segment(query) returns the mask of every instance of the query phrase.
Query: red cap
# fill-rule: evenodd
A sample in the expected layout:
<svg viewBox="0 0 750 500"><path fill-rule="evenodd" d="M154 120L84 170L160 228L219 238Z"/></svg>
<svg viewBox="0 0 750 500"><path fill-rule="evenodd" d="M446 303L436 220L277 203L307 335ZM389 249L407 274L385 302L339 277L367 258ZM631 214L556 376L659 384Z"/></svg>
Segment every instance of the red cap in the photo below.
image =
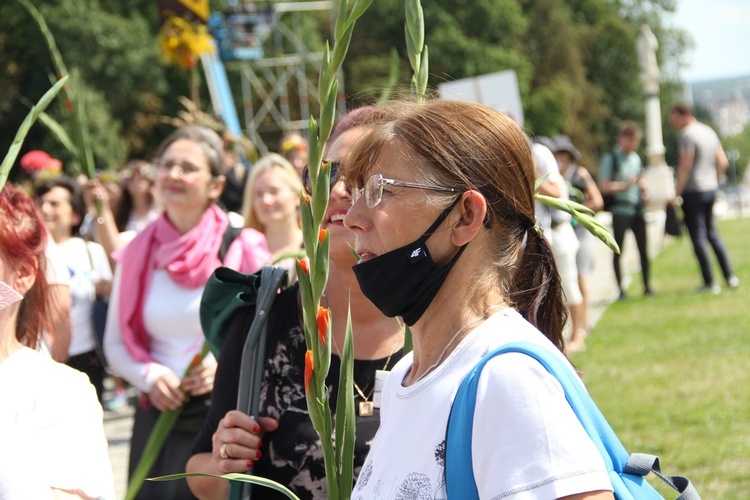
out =
<svg viewBox="0 0 750 500"><path fill-rule="evenodd" d="M62 164L60 160L53 158L48 154L41 150L33 150L23 155L20 161L21 167L29 171L35 172L47 169L56 170L61 170Z"/></svg>

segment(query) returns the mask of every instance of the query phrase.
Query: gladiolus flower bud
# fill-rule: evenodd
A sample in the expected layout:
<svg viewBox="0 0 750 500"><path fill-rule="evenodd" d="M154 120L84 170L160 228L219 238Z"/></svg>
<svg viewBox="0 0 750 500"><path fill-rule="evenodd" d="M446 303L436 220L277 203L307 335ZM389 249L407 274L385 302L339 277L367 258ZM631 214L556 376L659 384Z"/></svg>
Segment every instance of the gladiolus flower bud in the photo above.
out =
<svg viewBox="0 0 750 500"><path fill-rule="evenodd" d="M310 203L310 196L306 194L303 194L303 200L306 205L309 205Z"/></svg>
<svg viewBox="0 0 750 500"><path fill-rule="evenodd" d="M322 244L325 238L328 233L328 230L326 229L322 229L319 231L318 240L319 244Z"/></svg>
<svg viewBox="0 0 750 500"><path fill-rule="evenodd" d="M317 318L317 324L319 336L322 344L325 344L330 320L330 314L329 310L323 307L318 307Z"/></svg>
<svg viewBox="0 0 750 500"><path fill-rule="evenodd" d="M309 267L308 263L306 259L298 259L297 261L301 269L305 275L309 275Z"/></svg>
<svg viewBox="0 0 750 500"><path fill-rule="evenodd" d="M201 354L196 354L191 362L190 367L195 367L199 365L201 363L202 359Z"/></svg>
<svg viewBox="0 0 750 500"><path fill-rule="evenodd" d="M313 374L314 364L313 352L311 350L307 350L305 354L305 365L304 378L305 390L308 391L309 383L311 379Z"/></svg>

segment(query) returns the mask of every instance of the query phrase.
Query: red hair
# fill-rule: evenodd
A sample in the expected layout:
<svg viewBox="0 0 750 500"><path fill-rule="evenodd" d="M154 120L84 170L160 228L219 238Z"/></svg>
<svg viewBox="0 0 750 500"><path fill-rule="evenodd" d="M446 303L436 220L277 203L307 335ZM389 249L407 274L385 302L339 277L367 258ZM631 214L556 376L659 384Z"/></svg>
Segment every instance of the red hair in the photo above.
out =
<svg viewBox="0 0 750 500"><path fill-rule="evenodd" d="M22 301L16 324L16 338L31 348L37 348L41 332L50 327L48 285L45 275L46 262L45 249L47 240L46 232L32 199L24 193L7 185L0 194L0 256L14 272L29 266L35 270L35 282Z"/></svg>

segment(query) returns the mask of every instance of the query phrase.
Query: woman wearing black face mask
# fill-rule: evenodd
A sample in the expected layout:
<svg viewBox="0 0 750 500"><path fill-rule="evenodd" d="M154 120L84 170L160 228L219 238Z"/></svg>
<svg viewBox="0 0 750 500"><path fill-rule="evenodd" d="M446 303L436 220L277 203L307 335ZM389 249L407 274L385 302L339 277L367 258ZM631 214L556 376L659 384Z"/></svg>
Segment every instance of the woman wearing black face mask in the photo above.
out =
<svg viewBox="0 0 750 500"><path fill-rule="evenodd" d="M235 410L239 381L239 361L249 325L243 316L236 318L227 336L219 361L209 415L193 446L193 455L187 465L187 471L219 474L241 472L253 465L253 474L272 479L287 486L303 499L327 499L325 470L319 439L308 414L304 385L304 356L306 348L296 284L282 292L275 300L269 315L267 359L264 366L260 416L255 418ZM339 347L343 345L348 305L351 301L353 332L356 432L354 457L355 477L359 472L381 420L375 384L378 371L387 372L402 356L404 338L402 328L396 320L385 316L360 293L352 268L356 262L350 248L354 235L343 226L343 219L351 204L350 194L339 177L332 173L330 202L323 224L330 234L330 261L329 278L323 301L332 311L332 363L327 380L331 401L335 402L338 389ZM363 125L374 108L360 108L349 113L337 126L326 156L336 165L345 160L351 147L368 129ZM227 498L228 481L202 477L188 479L191 490L200 498ZM253 498L287 498L269 489L253 487Z"/></svg>
<svg viewBox="0 0 750 500"><path fill-rule="evenodd" d="M487 352L511 341L532 341L564 360L562 332L566 317L559 278L548 243L535 227L534 198L534 169L528 139L512 120L485 106L441 100L421 104L395 103L396 117L376 127L357 146L343 170L355 200L344 221L355 234L355 248L363 260L353 268L364 294L386 315L402 317L412 327L414 350L394 367L382 392L382 423L354 491L354 498L413 498L424 492L431 498L445 498L446 427L452 401L462 380ZM532 358L521 354L509 354L491 359L480 376L471 447L474 477L480 498L614 498L603 459L570 408L557 381Z"/></svg>

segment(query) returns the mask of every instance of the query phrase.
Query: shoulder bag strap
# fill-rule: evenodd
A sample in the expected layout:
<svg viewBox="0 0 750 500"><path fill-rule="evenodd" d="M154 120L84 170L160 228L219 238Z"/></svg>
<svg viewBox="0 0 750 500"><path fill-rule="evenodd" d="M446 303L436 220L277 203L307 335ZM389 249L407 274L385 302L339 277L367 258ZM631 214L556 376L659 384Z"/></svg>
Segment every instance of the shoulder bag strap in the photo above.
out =
<svg viewBox="0 0 750 500"><path fill-rule="evenodd" d="M268 317L274 300L279 291L287 283L287 269L269 266L262 267L254 320L251 325L243 348L242 359L240 367L237 409L249 415L255 415L259 409L263 370L266 352L267 328ZM232 482L230 485L229 500L247 500L251 498L251 485L246 483ZM246 473L251 473L253 469L248 469Z"/></svg>
<svg viewBox="0 0 750 500"><path fill-rule="evenodd" d="M680 476L671 477L660 473L658 458L647 467L648 458L644 459L642 454L629 459L626 451L574 372L552 352L530 342L514 342L491 351L474 367L461 384L453 404L449 418L446 442L446 484L449 498L479 498L474 476L471 453L472 425L476 403L476 395L480 374L487 362L496 356L509 352L519 352L537 359L561 384L567 400L584 428L601 454L616 490L618 482L622 484L621 473L632 475L631 482L639 484L646 480L642 476L652 471L682 495L677 500L699 500L700 496L688 479Z"/></svg>
<svg viewBox="0 0 750 500"><path fill-rule="evenodd" d="M248 414L252 414L257 411L262 375L263 363L265 355L266 327L269 313L274 300L279 290L286 282L287 269L264 266L261 272L261 279L254 319L251 325L243 348L238 395L238 409Z"/></svg>
<svg viewBox="0 0 750 500"><path fill-rule="evenodd" d="M233 227L230 223L226 229L222 236L221 244L219 250L219 258L222 263L229 248L236 238L239 237L242 232L242 228Z"/></svg>

